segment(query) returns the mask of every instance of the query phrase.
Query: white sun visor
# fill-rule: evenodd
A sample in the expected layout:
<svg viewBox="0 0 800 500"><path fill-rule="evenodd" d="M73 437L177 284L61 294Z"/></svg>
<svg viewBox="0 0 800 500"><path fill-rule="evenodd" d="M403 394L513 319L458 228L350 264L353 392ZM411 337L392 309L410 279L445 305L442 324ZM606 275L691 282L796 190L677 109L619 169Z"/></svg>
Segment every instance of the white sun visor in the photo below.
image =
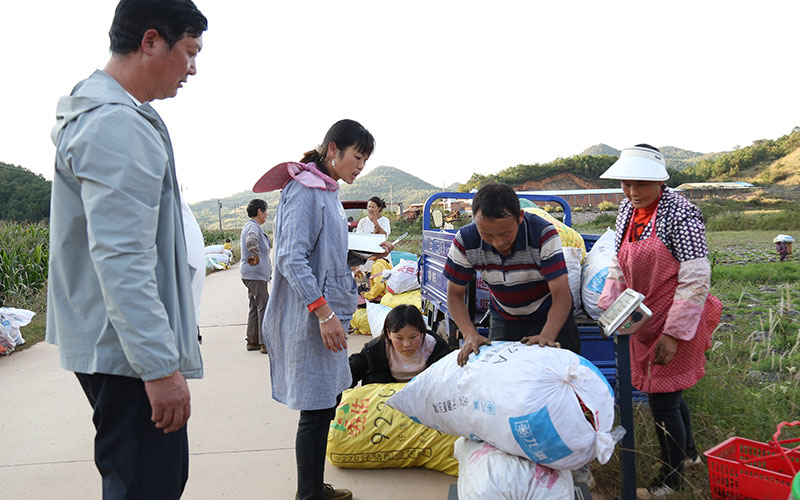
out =
<svg viewBox="0 0 800 500"><path fill-rule="evenodd" d="M660 153L647 148L637 147L622 149L619 159L605 172L599 177L603 179L634 180L649 181L665 181L669 179L669 175L666 169L664 156Z"/></svg>

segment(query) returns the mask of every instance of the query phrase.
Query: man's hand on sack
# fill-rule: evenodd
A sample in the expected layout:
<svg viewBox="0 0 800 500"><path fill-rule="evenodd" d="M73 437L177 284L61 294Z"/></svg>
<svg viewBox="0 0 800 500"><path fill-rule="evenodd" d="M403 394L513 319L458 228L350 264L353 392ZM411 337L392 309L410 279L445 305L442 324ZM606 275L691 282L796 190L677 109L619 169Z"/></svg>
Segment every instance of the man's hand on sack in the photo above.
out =
<svg viewBox="0 0 800 500"><path fill-rule="evenodd" d="M679 340L664 333L657 341L654 348L654 356L653 365L668 365L672 360L676 353Z"/></svg>
<svg viewBox="0 0 800 500"><path fill-rule="evenodd" d="M527 345L535 345L560 348L560 343L543 335L535 335L521 338L521 342Z"/></svg>
<svg viewBox="0 0 800 500"><path fill-rule="evenodd" d="M156 423L155 427L166 433L174 432L182 428L188 420L191 412L190 401L190 395L187 383L180 372L176 372L164 378L145 382L145 389L152 409L151 420Z"/></svg>
<svg viewBox="0 0 800 500"><path fill-rule="evenodd" d="M476 333L466 338L462 347L461 348L457 358L457 361L460 366L464 366L467 362L468 358L471 353L478 354L481 345L490 345L491 343L489 339L481 335L476 332Z"/></svg>
<svg viewBox="0 0 800 500"><path fill-rule="evenodd" d="M252 266L259 265L257 264L261 261L260 260L259 256L255 255L257 256L252 256L247 258L247 263Z"/></svg>

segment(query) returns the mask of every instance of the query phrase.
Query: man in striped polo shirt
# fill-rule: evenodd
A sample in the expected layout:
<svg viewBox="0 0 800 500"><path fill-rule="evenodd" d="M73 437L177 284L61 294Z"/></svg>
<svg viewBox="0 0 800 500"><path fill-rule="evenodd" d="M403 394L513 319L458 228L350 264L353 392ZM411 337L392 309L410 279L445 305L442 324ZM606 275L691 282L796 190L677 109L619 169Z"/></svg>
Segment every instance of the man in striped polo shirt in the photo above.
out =
<svg viewBox="0 0 800 500"><path fill-rule="evenodd" d="M444 274L448 280L447 303L450 314L463 334L464 344L458 356L458 363L463 366L472 351L477 354L481 345L489 344L491 340L521 341L527 344L552 345L556 344L578 353L580 349L577 327L572 312L572 301L560 239L557 231L551 223L535 215L521 211L518 197L510 185L494 183L483 186L475 195L472 205L474 222L460 229L450 248ZM489 340L480 335L473 324L465 302L466 288L478 270L490 289L490 319Z"/></svg>

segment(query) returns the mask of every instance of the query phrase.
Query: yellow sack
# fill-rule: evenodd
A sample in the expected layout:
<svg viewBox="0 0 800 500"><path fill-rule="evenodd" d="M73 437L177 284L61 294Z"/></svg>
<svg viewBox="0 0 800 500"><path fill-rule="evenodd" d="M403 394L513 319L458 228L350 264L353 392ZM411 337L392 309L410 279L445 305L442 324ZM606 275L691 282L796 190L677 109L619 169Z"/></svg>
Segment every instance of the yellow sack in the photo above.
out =
<svg viewBox="0 0 800 500"><path fill-rule="evenodd" d="M329 431L327 449L327 456L330 463L338 467L366 469L424 467L440 471L453 476L458 476L458 463L454 456L454 443L458 436L445 434L415 422L402 413L386 405L386 400L407 384L404 383L370 384L345 391Z"/></svg>
<svg viewBox="0 0 800 500"><path fill-rule="evenodd" d="M523 208L523 211L536 215L543 218L554 225L559 234L563 247L572 247L581 249L581 264L586 257L586 248L585 243L581 235L572 228L563 223L541 208L535 207Z"/></svg>
<svg viewBox="0 0 800 500"><path fill-rule="evenodd" d="M370 335L371 332L368 320L366 308L358 308L351 319L350 326L355 334Z"/></svg>
<svg viewBox="0 0 800 500"><path fill-rule="evenodd" d="M402 304L408 304L416 306L422 313L422 308L421 289L415 289L395 295L387 291L381 300L380 304L393 308Z"/></svg>

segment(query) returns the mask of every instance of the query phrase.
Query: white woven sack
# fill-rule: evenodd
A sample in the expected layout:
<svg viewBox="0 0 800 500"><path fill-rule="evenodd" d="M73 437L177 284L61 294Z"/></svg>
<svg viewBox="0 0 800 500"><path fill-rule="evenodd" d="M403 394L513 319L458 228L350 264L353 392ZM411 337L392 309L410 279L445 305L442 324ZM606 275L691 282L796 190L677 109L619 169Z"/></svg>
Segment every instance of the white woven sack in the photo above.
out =
<svg viewBox="0 0 800 500"><path fill-rule="evenodd" d="M386 285L389 292L396 295L408 291L416 289L420 287L419 281L417 279L417 261L401 259L399 263L393 267L390 271L384 271L384 276L389 275Z"/></svg>
<svg viewBox="0 0 800 500"><path fill-rule="evenodd" d="M575 495L571 471L559 471L506 453L485 442L477 442L461 437L454 443L454 454L459 463L459 474L457 486L459 500L477 500L496 499L519 500L546 500L571 499Z"/></svg>
<svg viewBox="0 0 800 500"><path fill-rule="evenodd" d="M613 391L602 373L588 360L564 349L525 345L518 342L495 342L488 346L482 346L479 355L471 355L467 364L461 368L457 363L457 351L450 354L419 374L400 391L387 401L389 405L427 426L442 432L487 442L503 451L560 470L574 470L596 459L603 463L607 462L614 448L614 441L610 433L614 418ZM578 399L591 411L594 424L587 421Z"/></svg>
<svg viewBox="0 0 800 500"><path fill-rule="evenodd" d="M388 314L393 309L387 306L367 301L366 305L367 311L367 317L371 332L372 337L375 338L381 336L384 326L385 320Z"/></svg>
<svg viewBox="0 0 800 500"><path fill-rule="evenodd" d="M562 247L563 255L567 269L569 285L573 301L573 315L579 315L582 310L581 286L582 266L581 260L583 249L574 247Z"/></svg>
<svg viewBox="0 0 800 500"><path fill-rule="evenodd" d="M608 268L614 255L614 231L608 229L597 241L587 255L583 265L581 281L582 282L581 291L583 307L587 314L593 319L598 319L603 312L598 306L598 302L603 289L608 272Z"/></svg>

